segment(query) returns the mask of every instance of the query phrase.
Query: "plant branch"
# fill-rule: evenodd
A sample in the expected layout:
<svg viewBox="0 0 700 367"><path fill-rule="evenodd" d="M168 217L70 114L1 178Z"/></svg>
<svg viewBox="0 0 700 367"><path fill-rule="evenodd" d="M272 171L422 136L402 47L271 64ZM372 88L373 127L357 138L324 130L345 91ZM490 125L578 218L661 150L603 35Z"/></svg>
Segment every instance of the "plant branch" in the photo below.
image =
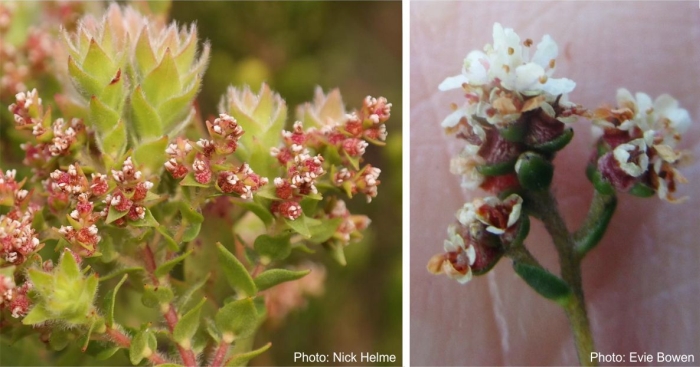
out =
<svg viewBox="0 0 700 367"><path fill-rule="evenodd" d="M583 365L596 365L591 359L591 354L594 350L594 345L586 310L582 284L580 262L581 258L576 253L576 243L567 228L564 220L559 212L557 201L550 190L538 192L528 192L525 196L527 207L532 213L544 223L546 229L552 238L559 257L561 277L572 288L572 297L564 306L575 340L579 361Z"/></svg>

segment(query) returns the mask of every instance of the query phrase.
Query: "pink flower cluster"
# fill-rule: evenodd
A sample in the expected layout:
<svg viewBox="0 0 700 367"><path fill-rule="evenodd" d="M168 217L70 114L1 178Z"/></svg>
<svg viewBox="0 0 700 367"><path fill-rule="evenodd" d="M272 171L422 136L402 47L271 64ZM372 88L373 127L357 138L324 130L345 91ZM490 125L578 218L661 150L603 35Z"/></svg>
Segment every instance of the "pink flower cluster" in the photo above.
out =
<svg viewBox="0 0 700 367"><path fill-rule="evenodd" d="M234 193L245 199L251 198L254 193L268 182L267 178L258 176L246 163L239 166L226 162L238 148L238 142L244 131L234 118L226 114L221 114L214 122L206 121L210 139L200 139L196 144L186 139L178 138L165 151L169 158L165 165L166 170L176 179L181 179L190 174L197 183L203 185L211 185L214 178L216 188L225 193Z"/></svg>
<svg viewBox="0 0 700 367"><path fill-rule="evenodd" d="M11 264L21 264L36 250L40 242L32 225L35 211L39 208L30 202L31 193L21 188L26 180L18 183L15 178L16 174L16 170L8 170L3 174L0 170L0 205L6 205L11 207L10 211L5 215L0 215L0 259Z"/></svg>
<svg viewBox="0 0 700 367"><path fill-rule="evenodd" d="M32 289L32 282L27 281L21 286L17 287L13 278L2 274L0 274L0 309L9 309L13 318L19 318L24 316L28 313L31 303L31 301L27 295L28 291Z"/></svg>
<svg viewBox="0 0 700 367"><path fill-rule="evenodd" d="M56 158L67 156L86 140L87 134L82 120L74 118L67 123L62 117L50 123L50 112L44 113L41 98L39 98L37 89L27 92L16 93L16 102L9 106L9 110L14 116L16 127L21 130L31 130L35 141L22 144L21 147L25 152L24 164L33 167L35 174L43 178L57 166Z"/></svg>

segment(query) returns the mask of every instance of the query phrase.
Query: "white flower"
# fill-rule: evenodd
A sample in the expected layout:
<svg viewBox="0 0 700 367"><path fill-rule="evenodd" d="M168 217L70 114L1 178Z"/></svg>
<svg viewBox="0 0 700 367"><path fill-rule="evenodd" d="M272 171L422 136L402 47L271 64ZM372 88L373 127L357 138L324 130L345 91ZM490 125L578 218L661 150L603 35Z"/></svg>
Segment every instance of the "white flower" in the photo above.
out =
<svg viewBox="0 0 700 367"><path fill-rule="evenodd" d="M537 46L535 53L531 60L529 56L529 47L533 41L528 39L522 44L520 38L511 28L504 29L498 22L493 25L493 45L487 44L484 48L485 53L480 51L471 51L465 59L461 74L447 78L438 86L441 91L459 88L464 84L472 86L479 86L488 85L495 86L499 84L502 88L528 96L543 94L553 97L571 92L577 86L572 80L564 78L556 79L552 78L555 69L558 52L558 46L549 35L545 35Z"/></svg>
<svg viewBox="0 0 700 367"><path fill-rule="evenodd" d="M647 144L644 139L635 139L627 143L621 144L614 149L613 155L623 171L633 177L638 177L648 170L649 163L649 159L647 155Z"/></svg>
<svg viewBox="0 0 700 367"><path fill-rule="evenodd" d="M502 201L496 197L488 197L481 199L476 199L474 202L476 219L488 226L485 231L498 235L504 234L506 230L518 222L521 213L523 200L518 194L512 194Z"/></svg>
<svg viewBox="0 0 700 367"><path fill-rule="evenodd" d="M458 156L452 158L450 162L450 172L456 175L461 175L462 179L461 186L471 190L478 188L483 182L485 178L476 168L486 163L485 160L481 157L475 154L476 152L472 150L473 145L468 144Z"/></svg>

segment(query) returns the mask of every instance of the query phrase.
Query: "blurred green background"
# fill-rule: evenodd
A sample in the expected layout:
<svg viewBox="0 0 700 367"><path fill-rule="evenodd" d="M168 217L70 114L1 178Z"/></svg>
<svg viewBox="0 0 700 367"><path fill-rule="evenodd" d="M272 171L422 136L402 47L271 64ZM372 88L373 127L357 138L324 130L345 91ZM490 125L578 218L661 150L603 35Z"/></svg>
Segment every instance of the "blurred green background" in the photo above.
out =
<svg viewBox="0 0 700 367"><path fill-rule="evenodd" d="M319 85L326 91L340 87L347 110L358 108L366 95L384 96L393 103L392 116L387 125L389 143L383 148L369 146L365 161L381 169L379 196L368 206L362 196L348 201L349 210L367 214L373 221L363 241L346 247L347 267L340 267L321 250L310 257L327 268L326 292L322 296L310 299L306 308L292 312L281 325L265 324L257 335L256 348L271 340L273 348L253 361L251 365L295 365L294 352L329 354L337 352L396 354L396 365L401 365L402 315L401 189L402 59L401 2L178 2L172 4L171 19L184 23L197 22L200 38L212 43L212 56L198 101L202 116L206 118L217 113L217 103L229 84L240 86L247 84L256 92L263 81L284 97L290 107L312 100L315 86ZM27 346L7 347L4 342L0 347L0 364L36 364L37 351L32 350L28 359L18 358L6 359L10 353L27 353ZM55 363L72 359L58 358Z"/></svg>

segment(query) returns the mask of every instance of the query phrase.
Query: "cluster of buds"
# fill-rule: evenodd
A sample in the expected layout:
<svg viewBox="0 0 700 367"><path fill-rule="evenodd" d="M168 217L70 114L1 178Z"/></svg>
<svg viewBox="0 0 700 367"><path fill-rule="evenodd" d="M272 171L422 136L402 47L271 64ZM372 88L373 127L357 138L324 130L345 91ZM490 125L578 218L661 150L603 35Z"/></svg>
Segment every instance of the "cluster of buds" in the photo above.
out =
<svg viewBox="0 0 700 367"><path fill-rule="evenodd" d="M284 147L271 149L271 155L277 158L278 162L286 168L286 174L284 178L278 177L274 179L276 196L282 201L272 202L271 211L291 220L298 218L302 213L299 202L305 195L317 194L316 182L325 172L323 166L324 160L323 156L319 154L312 156L307 146L309 136L304 132L302 123L298 121L294 123L293 132L287 131L282 132Z"/></svg>
<svg viewBox="0 0 700 367"><path fill-rule="evenodd" d="M30 281L26 281L22 286L17 287L12 277L0 274L0 310L5 309L9 310L13 318L17 318L24 317L28 312L31 305L31 301L27 294L32 288L32 284Z"/></svg>
<svg viewBox="0 0 700 367"><path fill-rule="evenodd" d="M146 208L144 204L147 199L148 192L154 185L152 182L145 179L141 171L136 169L131 157L127 157L120 170L112 170L111 176L116 185L115 189L108 194L103 201L107 206L103 211L103 216L108 217L109 212L113 210L119 213L119 218L114 220L114 224L118 226L122 226L126 224L126 220L137 221L145 218ZM94 180L99 179L95 176Z"/></svg>
<svg viewBox="0 0 700 367"><path fill-rule="evenodd" d="M39 98L37 89L27 92L16 93L16 102L9 106L9 110L14 116L16 127L22 130L31 130L35 142L22 144L21 148L25 151L25 158L23 163L34 168L36 174L40 177L45 177L47 173L56 167L56 158L70 155L72 151L77 149L87 140L87 133L81 119L74 118L68 123L60 117L51 123L50 111L44 113L41 98Z"/></svg>
<svg viewBox="0 0 700 367"><path fill-rule="evenodd" d="M523 238L529 229L529 222L521 216L522 204L522 197L513 194L502 201L495 197L488 197L467 203L456 213L457 223L448 226L448 238L444 242L444 252L431 257L427 267L432 274L444 274L463 284L469 281L473 275L481 275L491 269L501 257L507 248Z"/></svg>
<svg viewBox="0 0 700 367"><path fill-rule="evenodd" d="M213 122L205 121L211 139L201 139L195 143L183 138L177 138L165 151L169 158L164 165L167 171L176 179L182 179L189 175L191 180L200 185L215 185L217 189L224 193L231 193L239 195L243 199L249 199L258 190L268 182L267 178L258 175L245 163L239 166L227 161L237 149L239 140L244 133L242 128L233 117L226 114L221 114Z"/></svg>
<svg viewBox="0 0 700 367"><path fill-rule="evenodd" d="M596 145L596 150L589 165L589 175L598 190L603 192L615 190L624 191L644 197L656 194L661 198L673 202L682 201L673 196L677 183L686 183L687 179L675 168L683 161L684 153L676 149L676 145L681 139L682 134L689 128L691 120L687 111L679 107L677 101L668 95L662 95L653 101L647 94L637 93L635 97L627 89L620 89L617 93L618 108L603 107L595 110L593 121L600 135Z"/></svg>
<svg viewBox="0 0 700 367"><path fill-rule="evenodd" d="M331 181L335 185L343 188L349 196L360 193L366 195L368 203L377 195L378 177L381 171L377 168L370 165L359 167L369 143L383 145L387 135L385 123L390 117L391 105L384 97L374 98L368 95L363 101L362 108L358 111L346 114L339 93L335 90L325 96L319 88L313 104L306 104L299 109L299 117L304 121L309 121L315 125L304 133L296 130L284 136L286 147L279 150L278 157L283 157L298 146L290 143L296 140L305 142L308 147L320 152L332 152L331 156L340 156L339 162L331 162Z"/></svg>
<svg viewBox="0 0 700 367"><path fill-rule="evenodd" d="M370 225L371 221L366 215L354 215L348 210L344 201L339 199L331 202L332 206L326 217L329 219L341 218L341 221L332 237L333 240L345 246L362 238L361 231L365 230Z"/></svg>
<svg viewBox="0 0 700 367"><path fill-rule="evenodd" d="M16 175L16 170L9 170L4 173L0 172L0 205L12 207L7 214L0 215L0 260L14 265L24 263L28 256L36 250L40 243L35 230L32 226L32 222L34 218L34 214L38 208L35 204L30 203L31 192L21 188L27 180L19 182L15 181Z"/></svg>
<svg viewBox="0 0 700 367"><path fill-rule="evenodd" d="M485 45L484 51L473 51L466 57L461 74L444 80L439 86L439 90L463 89L467 102L461 107L453 105L454 111L441 124L448 134L454 134L466 142L464 149L451 163L451 172L462 176L462 186L471 189L479 187L495 193L517 185L514 166L523 153L530 151L549 157L562 148L571 140L573 133L566 125L585 113L581 107L568 101L566 94L574 89L576 83L566 78L556 79L551 77L555 69L558 50L556 43L547 35L542 38L531 60L529 56L529 48L534 44L530 38L521 43L520 37L511 29L505 29L497 22L493 28L494 43Z"/></svg>

